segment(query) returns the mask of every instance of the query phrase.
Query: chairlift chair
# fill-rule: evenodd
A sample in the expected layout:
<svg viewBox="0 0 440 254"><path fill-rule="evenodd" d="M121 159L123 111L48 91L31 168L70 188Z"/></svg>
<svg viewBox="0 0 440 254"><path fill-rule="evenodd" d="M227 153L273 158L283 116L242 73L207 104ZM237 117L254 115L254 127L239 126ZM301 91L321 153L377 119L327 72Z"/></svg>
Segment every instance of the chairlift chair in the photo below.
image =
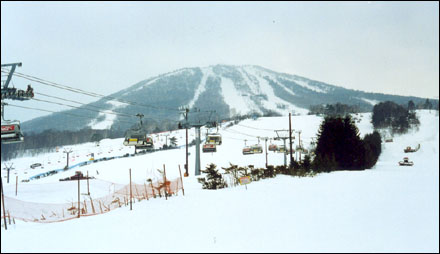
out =
<svg viewBox="0 0 440 254"><path fill-rule="evenodd" d="M261 145L260 144L256 144L252 146L251 145L251 149L252 149L254 154L257 153L263 153L263 149Z"/></svg>
<svg viewBox="0 0 440 254"><path fill-rule="evenodd" d="M253 154L254 153L253 149L249 146L245 146L242 151L243 155Z"/></svg>
<svg viewBox="0 0 440 254"><path fill-rule="evenodd" d="M126 146L135 146L137 150L138 149L153 149L154 147L153 139L144 132L140 130L128 130L123 143Z"/></svg>
<svg viewBox="0 0 440 254"><path fill-rule="evenodd" d="M285 146L286 145L279 145L277 148L277 152L282 153L286 152L287 150Z"/></svg>
<svg viewBox="0 0 440 254"><path fill-rule="evenodd" d="M210 152L214 152L218 151L216 149L216 144L210 143L205 143L203 146L202 151L205 153Z"/></svg>
<svg viewBox="0 0 440 254"><path fill-rule="evenodd" d="M275 151L273 152L277 151L278 147L276 144L270 144L268 150L271 151Z"/></svg>
<svg viewBox="0 0 440 254"><path fill-rule="evenodd" d="M208 135L207 133L206 139L206 143L218 145L221 145L222 143L222 138L221 134L217 133L209 133Z"/></svg>
<svg viewBox="0 0 440 254"><path fill-rule="evenodd" d="M24 136L21 130L20 126L20 122L16 120L12 121L4 120L1 124L1 143L4 144L9 144L23 142L24 140Z"/></svg>

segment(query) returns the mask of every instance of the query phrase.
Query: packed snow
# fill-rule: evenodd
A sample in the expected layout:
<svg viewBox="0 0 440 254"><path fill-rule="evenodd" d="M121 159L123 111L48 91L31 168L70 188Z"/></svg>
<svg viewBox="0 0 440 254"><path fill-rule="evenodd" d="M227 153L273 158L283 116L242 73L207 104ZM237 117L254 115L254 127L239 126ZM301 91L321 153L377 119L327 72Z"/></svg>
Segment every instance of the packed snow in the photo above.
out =
<svg viewBox="0 0 440 254"><path fill-rule="evenodd" d="M202 93L206 90L206 83L209 77L214 75L213 74L212 67L209 67L201 69L203 74L203 76L195 92L194 98L188 103L188 107L191 108L193 107L195 103L199 98Z"/></svg>
<svg viewBox="0 0 440 254"><path fill-rule="evenodd" d="M112 105L111 106L113 107L110 109L99 113L96 119L92 120L88 125L89 126L93 129L100 130L104 129L108 129L112 126L114 121L116 120L117 114L115 114L112 110L127 106L127 104L126 103L122 103L118 101L109 101L105 103ZM105 117L104 118L103 120L97 120L101 117Z"/></svg>
<svg viewBox="0 0 440 254"><path fill-rule="evenodd" d="M421 121L420 128L407 134L393 137L393 142L382 144L382 153L375 167L369 170L352 172L346 171L319 174L314 177L302 178L280 175L272 179L264 179L247 185L217 190L203 190L194 175L195 145L189 148L189 177L183 177L185 192L167 199L159 198L136 202L131 210L124 206L105 214L53 223L38 223L17 221L1 231L1 252L435 252L439 252L439 120L435 111L416 111ZM135 183L143 183L148 178L159 177L157 170L165 165L170 178L179 176L178 166L185 163L184 130L153 134L154 141L157 146L164 144L173 136L178 139L178 149L166 150L130 157L95 163L26 182L20 182L40 173L64 167L67 159L63 151L70 147L73 151L69 157L71 165L91 159L92 152L95 158L133 153L134 149L122 145L123 139L102 140L97 147L95 142L59 148L57 152L19 158L6 162L13 163L15 169L10 172L10 182L6 184L6 170L1 172L6 196L38 203L60 203L77 199L74 183L59 182L60 178L73 175L74 171L79 170L97 178L90 181L90 192L93 197L105 196L116 185L129 183L128 169L132 168L132 178ZM245 144L259 143L264 145L263 137L276 138L275 130L288 129L288 116L244 120L231 126L229 122L223 123L219 129L202 129L202 133L219 131L224 140L215 153L201 153L202 170L210 163L215 163L220 171L230 163L246 166L265 167L266 154L243 155L241 151ZM300 138L307 148L318 131L322 118L317 116L303 116L292 116L292 127L295 131L295 146ZM361 121L356 123L362 136L373 131L370 112L356 116ZM284 154L268 152L268 165L283 165ZM402 167L397 164L406 155L415 164L411 167ZM405 154L403 148L418 145L422 147L415 153ZM39 162L44 166L31 169L29 165ZM15 197L16 177L18 177L18 195ZM193 140L195 131L191 129L189 141ZM269 139L266 144L282 142Z"/></svg>
<svg viewBox="0 0 440 254"><path fill-rule="evenodd" d="M364 98L359 98L366 102L374 106L375 105L381 102L377 100L372 100Z"/></svg>
<svg viewBox="0 0 440 254"><path fill-rule="evenodd" d="M266 79L263 78L266 76L270 76L270 74L261 70L255 66L245 66L246 71L255 77L263 94L267 96L267 100L263 100L262 103L265 108L272 110L276 112L283 112L283 110L280 110L279 106L285 106L288 111L293 111L302 114L309 112L307 109L300 108L295 106L288 102L276 96L274 91L272 87L271 87Z"/></svg>

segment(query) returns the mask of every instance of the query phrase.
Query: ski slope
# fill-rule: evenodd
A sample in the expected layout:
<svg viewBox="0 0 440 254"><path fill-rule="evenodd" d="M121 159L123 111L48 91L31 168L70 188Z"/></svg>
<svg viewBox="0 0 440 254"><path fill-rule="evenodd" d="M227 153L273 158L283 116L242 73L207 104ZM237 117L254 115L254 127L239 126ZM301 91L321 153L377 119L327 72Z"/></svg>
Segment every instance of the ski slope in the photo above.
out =
<svg viewBox="0 0 440 254"><path fill-rule="evenodd" d="M190 177L184 178L185 195L179 194L168 199L160 198L134 203L132 212L125 206L105 214L55 223L36 223L16 221L16 225L8 225L8 230L1 229L1 252L8 252L439 252L439 128L439 119L434 111L417 111L421 123L420 128L404 135L394 137L394 142L382 144L382 153L374 169L354 172L344 171L319 174L312 178L300 178L280 175L272 179L266 179L243 186L218 190L203 190L194 175L195 146L189 148ZM57 180L72 175L77 169L98 179L90 181L90 191L93 198L108 194L111 184L127 184L129 180L128 169L132 168L132 180L137 183L143 183L148 178L159 178L158 170L165 165L170 178L179 176L178 165L182 168L185 161L184 130L153 134L156 146L165 143L166 135L177 137L180 148L95 163L27 182L19 182L17 199L31 202L52 203L70 202L78 197L73 183L64 183ZM225 123L218 129L223 138L223 144L217 147L217 153L201 153L202 169L212 162L221 168L233 163L241 166L252 165L264 167L266 154L242 155L241 150L245 144L264 143L259 137L276 137L274 130L288 129L288 117L272 117L243 121L230 127ZM15 179L26 179L37 174L64 167L66 163L62 147L57 152L12 160L15 170L11 171L10 184L6 184L6 172L1 170L6 196L15 197ZM124 147L121 139L101 141L99 148L93 143L70 146L72 163L89 160L92 152L97 159L106 156L118 156L134 152L133 148ZM301 139L305 147L309 147L311 139L316 136L322 118L317 116L292 116L292 128L301 132ZM362 114L360 123L356 123L362 136L373 131L370 121L371 113ZM282 154L268 152L268 164L280 165L285 162ZM400 167L397 162L407 155L414 163L414 167ZM405 154L403 148L421 144L420 150L415 153ZM36 162L42 163L44 168L30 169L29 165ZM190 130L190 142L194 137L194 130ZM295 147L298 143L299 135L295 133ZM282 141L272 141L280 145Z"/></svg>

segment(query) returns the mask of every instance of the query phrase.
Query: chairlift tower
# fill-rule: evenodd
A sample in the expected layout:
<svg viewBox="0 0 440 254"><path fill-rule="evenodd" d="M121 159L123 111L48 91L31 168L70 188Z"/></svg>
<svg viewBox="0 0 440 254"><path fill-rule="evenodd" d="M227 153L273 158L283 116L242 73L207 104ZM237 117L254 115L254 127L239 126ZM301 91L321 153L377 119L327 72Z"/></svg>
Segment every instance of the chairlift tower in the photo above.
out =
<svg viewBox="0 0 440 254"><path fill-rule="evenodd" d="M201 133L201 127L205 124L198 123L200 124L192 124L192 127L195 127L196 131L196 151L195 170L195 175L197 176L201 174L200 165L200 151Z"/></svg>
<svg viewBox="0 0 440 254"><path fill-rule="evenodd" d="M7 171L7 183L9 183L10 170L13 170L14 169L13 164L13 163L8 166L5 162L4 164L5 168Z"/></svg>
<svg viewBox="0 0 440 254"><path fill-rule="evenodd" d="M297 134L298 132L299 137L299 141L298 143L300 148L298 152L299 152L299 162L301 162L301 153L303 148L302 145L300 137L302 131L300 130L296 131Z"/></svg>
<svg viewBox="0 0 440 254"><path fill-rule="evenodd" d="M17 100L21 101L28 100L34 97L33 88L29 85L27 86L27 90L20 90L16 88L9 88L9 84L11 80L17 66L21 67L23 63L11 63L9 64L1 64L2 69L1 70L2 73L8 73L7 77L3 84L1 88L1 118L2 122L1 129L1 144L8 144L21 142L25 141L23 135L20 129L20 122L17 120L4 120L4 106L8 104L2 101L8 99L13 100ZM12 67L8 72L6 69L7 67Z"/></svg>
<svg viewBox="0 0 440 254"><path fill-rule="evenodd" d="M65 149L64 148L64 153L68 154L67 155L67 163L64 169L67 170L69 167L69 155L72 151L71 147L69 150Z"/></svg>
<svg viewBox="0 0 440 254"><path fill-rule="evenodd" d="M286 140L290 138L289 136L291 135L294 130L291 130L290 134L289 131L290 130L275 130L275 131L277 135L277 139L282 139L284 144L285 149L287 150L286 144ZM284 154L284 166L287 166L287 156L285 151ZM294 137L293 138L294 140ZM293 144L293 141L292 142Z"/></svg>
<svg viewBox="0 0 440 254"><path fill-rule="evenodd" d="M201 174L200 164L200 153L201 133L201 127L207 125L208 125L212 122L210 122L211 114L215 112L216 111L202 111L210 113L208 120L208 121L204 122L203 123L199 121L198 123L189 123L187 119L187 115L189 111L189 108L185 108L185 123L180 126L187 128L195 127L196 135L196 148L195 169L195 175L197 176ZM201 112L200 109L195 109L194 113L195 112ZM188 169L189 168L185 169L188 170Z"/></svg>

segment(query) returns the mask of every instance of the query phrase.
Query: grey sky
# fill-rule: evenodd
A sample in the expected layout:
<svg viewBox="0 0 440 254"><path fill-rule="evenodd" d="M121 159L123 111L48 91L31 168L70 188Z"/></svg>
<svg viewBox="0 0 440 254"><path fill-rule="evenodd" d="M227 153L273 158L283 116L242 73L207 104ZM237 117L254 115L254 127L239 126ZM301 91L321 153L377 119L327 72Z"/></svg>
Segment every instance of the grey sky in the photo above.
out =
<svg viewBox="0 0 440 254"><path fill-rule="evenodd" d="M201 67L218 64L242 65L247 64L259 65L273 70L302 76L343 87L365 91L433 98L439 97L439 2L241 2L7 2L1 1L1 63L22 62L23 66L16 71L62 84L107 95L125 88L149 77L186 67ZM36 91L63 96L89 103L95 99L32 83ZM17 111L21 120L27 120L45 113L8 107L5 117ZM39 102L10 102L18 104L53 110L67 109ZM14 77L14 86L24 88L29 82Z"/></svg>

